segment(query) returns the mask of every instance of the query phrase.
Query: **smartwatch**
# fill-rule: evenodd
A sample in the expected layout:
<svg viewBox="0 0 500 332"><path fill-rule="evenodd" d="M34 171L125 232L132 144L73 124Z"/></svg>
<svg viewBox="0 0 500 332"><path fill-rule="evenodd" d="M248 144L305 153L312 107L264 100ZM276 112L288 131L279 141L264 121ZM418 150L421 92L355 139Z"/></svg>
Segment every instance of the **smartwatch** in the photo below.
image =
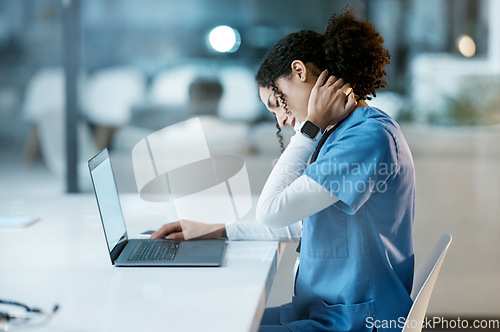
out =
<svg viewBox="0 0 500 332"><path fill-rule="evenodd" d="M320 132L320 127L308 120L301 126L300 132L311 139L316 139L316 138Z"/></svg>

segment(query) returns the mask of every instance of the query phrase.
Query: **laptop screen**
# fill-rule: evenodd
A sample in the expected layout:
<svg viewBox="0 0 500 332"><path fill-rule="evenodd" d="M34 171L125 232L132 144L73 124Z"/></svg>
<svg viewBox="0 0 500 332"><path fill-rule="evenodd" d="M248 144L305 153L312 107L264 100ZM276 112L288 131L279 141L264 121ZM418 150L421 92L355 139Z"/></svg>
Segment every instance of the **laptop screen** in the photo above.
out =
<svg viewBox="0 0 500 332"><path fill-rule="evenodd" d="M126 228L122 212L117 189L112 168L107 149L106 149L89 161L89 165L95 193L104 229L105 235L110 253L111 253L117 244L127 238L126 233Z"/></svg>

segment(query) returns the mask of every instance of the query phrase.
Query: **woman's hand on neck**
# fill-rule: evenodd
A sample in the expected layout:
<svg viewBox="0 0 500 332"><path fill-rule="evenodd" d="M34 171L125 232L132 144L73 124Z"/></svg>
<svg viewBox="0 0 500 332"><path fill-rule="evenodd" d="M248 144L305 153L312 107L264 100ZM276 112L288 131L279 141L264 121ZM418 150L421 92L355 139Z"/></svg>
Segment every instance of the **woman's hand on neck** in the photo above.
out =
<svg viewBox="0 0 500 332"><path fill-rule="evenodd" d="M334 124L348 117L354 110L357 105L354 94L350 85L341 78L333 76L328 77L328 73L325 69L318 77L312 89L309 97L307 118L306 119L316 124L323 131L330 125Z"/></svg>

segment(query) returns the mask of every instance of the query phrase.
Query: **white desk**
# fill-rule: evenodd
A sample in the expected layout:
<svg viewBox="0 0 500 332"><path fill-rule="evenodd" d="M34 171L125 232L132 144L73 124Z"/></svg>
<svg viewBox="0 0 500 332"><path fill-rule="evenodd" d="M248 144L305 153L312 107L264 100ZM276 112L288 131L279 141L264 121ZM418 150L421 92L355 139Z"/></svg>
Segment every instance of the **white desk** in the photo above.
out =
<svg viewBox="0 0 500 332"><path fill-rule="evenodd" d="M59 311L47 325L37 328L11 329L11 331L229 331L256 331L258 327L277 267L277 242L232 241L228 243L223 266L219 268L116 268L111 265L97 208L93 194L50 197L14 198L0 196L0 215L27 215L41 217L40 221L24 229L0 229L0 298L18 301L31 306L49 309L56 303L60 305ZM144 202L134 195L121 196L129 237L134 237L142 231L155 228L170 220L166 215L171 215L164 205Z"/></svg>

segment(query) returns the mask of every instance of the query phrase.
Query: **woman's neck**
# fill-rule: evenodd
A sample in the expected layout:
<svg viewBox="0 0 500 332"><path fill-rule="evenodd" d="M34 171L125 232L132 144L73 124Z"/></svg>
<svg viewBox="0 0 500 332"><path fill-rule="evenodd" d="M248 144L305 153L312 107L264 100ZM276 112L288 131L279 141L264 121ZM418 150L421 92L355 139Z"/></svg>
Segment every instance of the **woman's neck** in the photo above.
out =
<svg viewBox="0 0 500 332"><path fill-rule="evenodd" d="M349 116L351 116L353 112L357 110L359 108L365 107L369 106L366 102L365 100L362 100L358 101L356 106L354 110L353 110ZM325 131L329 130L335 126L337 124L335 124L327 127Z"/></svg>
<svg viewBox="0 0 500 332"><path fill-rule="evenodd" d="M354 110L359 109L357 108L365 107L369 106L366 102L365 100L361 100L357 102L357 105Z"/></svg>

